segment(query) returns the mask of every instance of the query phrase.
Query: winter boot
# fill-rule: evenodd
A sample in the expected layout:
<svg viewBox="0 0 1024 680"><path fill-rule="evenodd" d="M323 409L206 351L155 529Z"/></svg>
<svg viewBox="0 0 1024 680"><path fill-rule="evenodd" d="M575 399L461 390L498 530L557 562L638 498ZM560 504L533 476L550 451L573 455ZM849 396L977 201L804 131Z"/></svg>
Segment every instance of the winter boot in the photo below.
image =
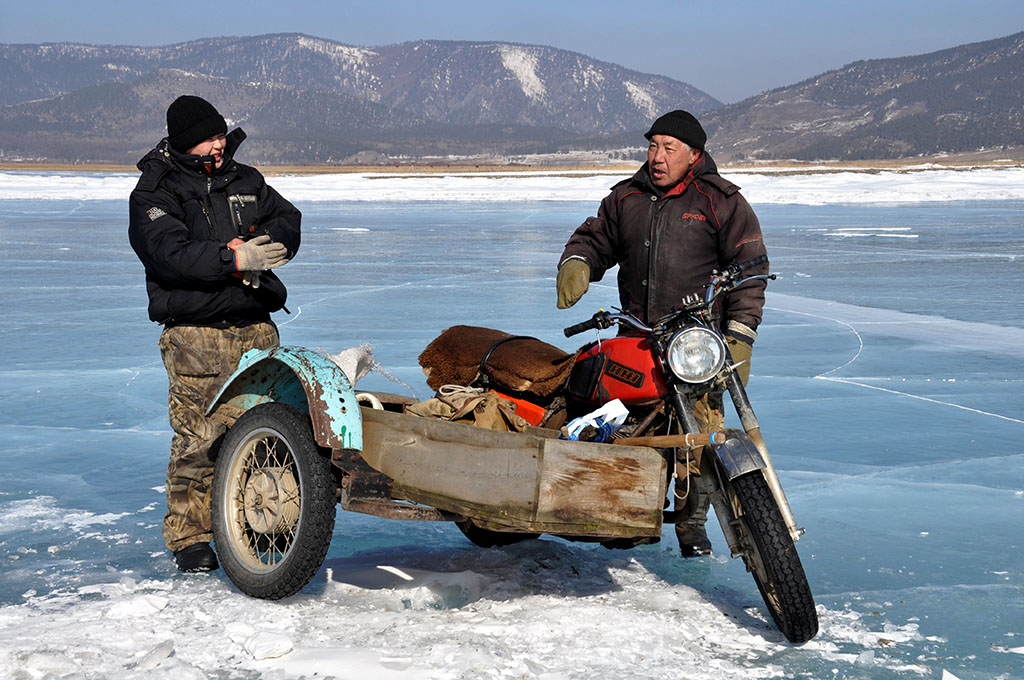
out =
<svg viewBox="0 0 1024 680"><path fill-rule="evenodd" d="M213 550L209 544L204 542L194 544L174 552L175 561L178 569L185 573L205 572L215 570L220 566Z"/></svg>
<svg viewBox="0 0 1024 680"><path fill-rule="evenodd" d="M685 491L685 496L679 488L680 480L676 480L677 488L676 493L677 499L682 498L683 511L687 519L676 523L675 529L681 553L684 558L712 555L712 546L704 528L707 520L707 514L709 507L709 495L702 489L701 476L691 476L689 481L693 483Z"/></svg>
<svg viewBox="0 0 1024 680"><path fill-rule="evenodd" d="M686 558L712 555L712 545L706 534L703 522L696 522L691 519L685 522L676 524L675 529L682 556Z"/></svg>

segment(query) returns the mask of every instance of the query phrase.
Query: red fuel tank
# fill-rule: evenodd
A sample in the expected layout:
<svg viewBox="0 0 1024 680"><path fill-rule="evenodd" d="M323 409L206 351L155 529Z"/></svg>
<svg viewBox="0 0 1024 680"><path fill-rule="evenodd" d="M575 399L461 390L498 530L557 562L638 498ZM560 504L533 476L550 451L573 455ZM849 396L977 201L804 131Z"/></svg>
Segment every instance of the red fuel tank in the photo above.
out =
<svg viewBox="0 0 1024 680"><path fill-rule="evenodd" d="M604 403L617 398L627 405L637 405L656 401L667 395L667 388L660 368L655 361L645 337L635 336L619 336L595 344L583 351L577 359L569 379L568 392L576 398L596 404Z"/></svg>

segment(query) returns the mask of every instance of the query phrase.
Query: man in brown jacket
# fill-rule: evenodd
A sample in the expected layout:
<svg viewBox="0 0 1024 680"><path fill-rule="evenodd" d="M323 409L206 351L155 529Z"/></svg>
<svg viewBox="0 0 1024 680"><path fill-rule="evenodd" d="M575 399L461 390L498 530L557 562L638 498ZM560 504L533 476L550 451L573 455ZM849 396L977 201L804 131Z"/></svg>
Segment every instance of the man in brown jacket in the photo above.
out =
<svg viewBox="0 0 1024 680"><path fill-rule="evenodd" d="M572 307L588 289L590 281L599 281L607 270L618 264L618 289L622 308L650 325L670 311L688 293L701 293L713 270L766 254L758 219L737 186L719 176L714 160L705 152L706 133L693 115L677 109L658 118L644 137L649 141L648 160L632 177L616 184L600 205L597 216L588 218L571 236L560 259L557 280L558 308ZM751 353L764 302L764 282L752 282L721 298L721 324L735 362L744 362L738 371L746 384ZM684 556L710 554L711 547L703 528L707 505L706 497L699 501L690 522L675 526ZM767 264L749 274L767 273Z"/></svg>

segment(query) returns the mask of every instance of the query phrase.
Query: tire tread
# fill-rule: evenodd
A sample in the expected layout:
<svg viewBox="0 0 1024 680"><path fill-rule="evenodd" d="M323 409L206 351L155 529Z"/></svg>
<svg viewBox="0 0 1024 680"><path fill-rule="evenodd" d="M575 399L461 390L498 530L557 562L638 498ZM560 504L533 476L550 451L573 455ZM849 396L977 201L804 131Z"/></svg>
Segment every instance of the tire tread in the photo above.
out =
<svg viewBox="0 0 1024 680"><path fill-rule="evenodd" d="M782 611L776 612L765 595L764 585L754 576L771 616L780 630L791 643L805 643L818 633L818 621L815 603L798 553L773 496L762 475L757 472L739 476L731 482L744 512L744 520L756 544L769 579L774 586Z"/></svg>
<svg viewBox="0 0 1024 680"><path fill-rule="evenodd" d="M331 462L320 451L313 438L308 415L287 404L265 403L253 407L239 418L224 439L216 466L213 490L213 514L215 542L225 572L234 584L247 595L263 599L279 600L297 593L310 582L320 568L328 552L335 522L336 510L335 496L337 485L331 471ZM261 427L270 427L280 431L289 442L296 465L303 468L302 503L299 534L277 569L261 574L252 572L241 565L232 553L226 529L222 525L221 500L222 488L231 453L248 432Z"/></svg>

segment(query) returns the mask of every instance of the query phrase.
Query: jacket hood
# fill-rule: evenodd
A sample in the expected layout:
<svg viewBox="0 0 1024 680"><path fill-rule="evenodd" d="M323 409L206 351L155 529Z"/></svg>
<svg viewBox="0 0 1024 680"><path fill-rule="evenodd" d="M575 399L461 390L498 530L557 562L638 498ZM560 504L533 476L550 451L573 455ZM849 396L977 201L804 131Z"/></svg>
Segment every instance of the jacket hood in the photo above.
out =
<svg viewBox="0 0 1024 680"><path fill-rule="evenodd" d="M166 136L135 165L140 171L144 171L146 166L154 161L167 166L176 165L187 171L205 175L204 165L212 162L213 156L200 156L180 153L171 147ZM215 175L229 165L238 149L247 136L241 128L235 128L226 135L221 167L214 172Z"/></svg>

